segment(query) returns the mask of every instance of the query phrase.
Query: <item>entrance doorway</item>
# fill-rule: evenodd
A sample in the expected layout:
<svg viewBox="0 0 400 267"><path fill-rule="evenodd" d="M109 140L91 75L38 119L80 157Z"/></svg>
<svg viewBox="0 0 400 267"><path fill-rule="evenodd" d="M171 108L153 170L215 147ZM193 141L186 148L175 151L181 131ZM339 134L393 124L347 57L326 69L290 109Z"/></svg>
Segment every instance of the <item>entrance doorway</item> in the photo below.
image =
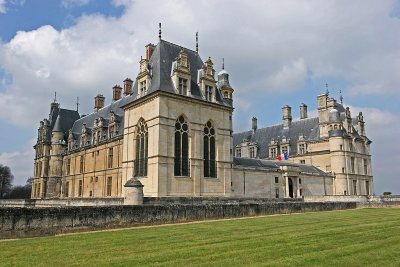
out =
<svg viewBox="0 0 400 267"><path fill-rule="evenodd" d="M291 178L288 178L289 193L289 197L292 198L293 198L293 182Z"/></svg>

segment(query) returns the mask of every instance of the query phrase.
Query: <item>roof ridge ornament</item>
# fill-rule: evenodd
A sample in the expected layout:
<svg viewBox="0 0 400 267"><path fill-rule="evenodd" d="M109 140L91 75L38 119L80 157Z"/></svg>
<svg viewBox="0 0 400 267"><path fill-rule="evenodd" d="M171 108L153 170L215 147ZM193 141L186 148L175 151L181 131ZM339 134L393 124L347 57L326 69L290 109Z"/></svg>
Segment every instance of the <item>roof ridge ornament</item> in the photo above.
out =
<svg viewBox="0 0 400 267"><path fill-rule="evenodd" d="M198 32L196 32L196 53L198 53Z"/></svg>
<svg viewBox="0 0 400 267"><path fill-rule="evenodd" d="M161 35L162 37L161 33L162 35L161 24L160 22L159 24L159 37L158 35L159 39L160 41L161 39Z"/></svg>
<svg viewBox="0 0 400 267"><path fill-rule="evenodd" d="M222 58L222 70L224 70L224 58Z"/></svg>
<svg viewBox="0 0 400 267"><path fill-rule="evenodd" d="M342 92L340 89L340 101L343 106L343 99Z"/></svg>
<svg viewBox="0 0 400 267"><path fill-rule="evenodd" d="M327 82L325 85L326 86L326 90L325 94L328 96L329 95L328 84Z"/></svg>

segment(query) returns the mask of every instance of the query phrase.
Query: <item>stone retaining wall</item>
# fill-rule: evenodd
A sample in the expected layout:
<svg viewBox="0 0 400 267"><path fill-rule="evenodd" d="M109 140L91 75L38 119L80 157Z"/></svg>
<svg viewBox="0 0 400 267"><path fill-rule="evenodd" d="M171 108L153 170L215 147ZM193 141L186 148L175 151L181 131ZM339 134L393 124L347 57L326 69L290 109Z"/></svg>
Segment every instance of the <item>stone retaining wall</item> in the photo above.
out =
<svg viewBox="0 0 400 267"><path fill-rule="evenodd" d="M271 203L256 203L185 205L181 204L159 205L124 206L115 206L49 207L45 208L29 207L0 207L0 239L52 235L70 232L95 230L144 225L175 223L193 221L242 217L315 211L320 211L350 209L356 208L357 204L353 202L341 203L312 203L290 202L280 202Z"/></svg>

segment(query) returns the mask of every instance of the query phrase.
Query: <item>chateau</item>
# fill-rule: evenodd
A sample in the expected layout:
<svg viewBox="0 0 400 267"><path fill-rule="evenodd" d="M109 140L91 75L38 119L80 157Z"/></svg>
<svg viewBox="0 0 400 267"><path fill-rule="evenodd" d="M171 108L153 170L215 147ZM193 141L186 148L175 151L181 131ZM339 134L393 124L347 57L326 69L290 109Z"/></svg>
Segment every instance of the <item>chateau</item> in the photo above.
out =
<svg viewBox="0 0 400 267"><path fill-rule="evenodd" d="M251 131L233 134L232 125L234 90L229 81L229 73L223 68L216 76L213 61L209 58L203 62L198 52L162 40L160 33L158 45L147 44L145 57L139 61L139 71L134 80L127 78L123 81L123 87L116 85L112 88L112 102L106 105L105 97L100 94L95 97L93 114L81 115L77 111L62 109L57 102L51 103L49 118L41 121L35 146L34 175L32 187L32 198L39 199L62 198L91 198L124 197L124 185L134 177L142 183L145 196L215 196L238 197L294 198L309 195L369 195L373 193L373 178L371 169L370 140L366 137L362 113L355 118L351 117L350 110L330 97L328 93L318 96L318 118L307 118L307 105L301 104L300 120L292 122L291 107L283 107L283 124L258 129L255 117ZM288 160L276 160L281 153L288 156Z"/></svg>

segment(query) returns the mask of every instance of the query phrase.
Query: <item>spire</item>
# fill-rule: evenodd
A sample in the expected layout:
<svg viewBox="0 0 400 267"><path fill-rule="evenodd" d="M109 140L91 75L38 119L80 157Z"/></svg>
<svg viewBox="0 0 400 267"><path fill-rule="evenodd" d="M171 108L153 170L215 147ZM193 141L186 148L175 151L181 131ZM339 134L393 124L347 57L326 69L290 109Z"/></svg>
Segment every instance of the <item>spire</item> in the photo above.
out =
<svg viewBox="0 0 400 267"><path fill-rule="evenodd" d="M78 113L79 109L79 104L80 106L79 101L79 97L77 97L76 104L76 110Z"/></svg>
<svg viewBox="0 0 400 267"><path fill-rule="evenodd" d="M53 128L52 132L63 132L61 125L60 113L57 117L56 121Z"/></svg>
<svg viewBox="0 0 400 267"><path fill-rule="evenodd" d="M222 70L224 70L224 58L222 58Z"/></svg>
<svg viewBox="0 0 400 267"><path fill-rule="evenodd" d="M326 86L326 90L325 94L328 96L329 95L328 84L327 82L325 85Z"/></svg>
<svg viewBox="0 0 400 267"><path fill-rule="evenodd" d="M162 32L161 27L161 23L159 23L159 40L161 40L161 36Z"/></svg>
<svg viewBox="0 0 400 267"><path fill-rule="evenodd" d="M54 103L58 102L57 101L56 90L54 93Z"/></svg>
<svg viewBox="0 0 400 267"><path fill-rule="evenodd" d="M340 91L340 101L342 105L343 103L343 98L341 90Z"/></svg>
<svg viewBox="0 0 400 267"><path fill-rule="evenodd" d="M196 32L196 51L198 54L198 32Z"/></svg>

